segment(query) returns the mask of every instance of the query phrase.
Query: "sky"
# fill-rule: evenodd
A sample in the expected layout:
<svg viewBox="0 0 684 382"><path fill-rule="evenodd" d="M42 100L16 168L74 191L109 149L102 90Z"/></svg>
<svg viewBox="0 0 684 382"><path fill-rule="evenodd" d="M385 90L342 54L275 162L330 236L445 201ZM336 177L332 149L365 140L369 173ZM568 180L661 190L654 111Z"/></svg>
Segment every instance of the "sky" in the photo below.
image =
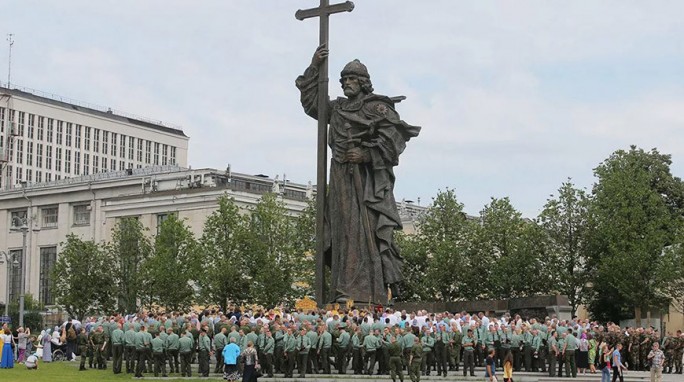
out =
<svg viewBox="0 0 684 382"><path fill-rule="evenodd" d="M552 1L356 0L354 11L330 16L330 96L341 96L338 73L346 63L358 57L367 66L377 94L408 97L396 107L405 122L423 127L420 135L409 142L396 170L395 198L429 203L439 190L451 187L469 214L476 214L493 198L507 197L525 217L535 218L549 198L569 177L578 187L591 189L594 168L614 151L634 145L672 155L675 176L684 174L684 1ZM293 182L316 182L316 121L304 115L293 80L305 70L318 43L318 20L296 21L294 11L319 5L317 0L0 0L0 79L6 83L8 52L5 35L14 33L11 83L182 126L189 139L189 164L194 168L225 168L229 163L234 172L285 176Z"/></svg>

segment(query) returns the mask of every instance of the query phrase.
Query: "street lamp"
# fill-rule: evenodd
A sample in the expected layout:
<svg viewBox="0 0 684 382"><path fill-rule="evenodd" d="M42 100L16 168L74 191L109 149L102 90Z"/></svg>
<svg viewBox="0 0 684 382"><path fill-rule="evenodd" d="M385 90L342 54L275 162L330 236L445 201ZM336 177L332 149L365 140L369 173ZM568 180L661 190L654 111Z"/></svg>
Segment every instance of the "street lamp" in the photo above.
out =
<svg viewBox="0 0 684 382"><path fill-rule="evenodd" d="M4 316L8 316L9 312L8 313L10 295L9 291L10 287L10 266L15 269L19 266L19 262L14 255L8 253L0 250L0 265L7 263L6 272L7 273L6 278L6 296L5 301Z"/></svg>
<svg viewBox="0 0 684 382"><path fill-rule="evenodd" d="M20 289L19 302L19 326L23 328L24 322L25 287L26 272L27 262L27 237L28 229L27 218L20 218L17 216L13 216L13 224L9 231L16 232L21 232L23 237L22 253Z"/></svg>

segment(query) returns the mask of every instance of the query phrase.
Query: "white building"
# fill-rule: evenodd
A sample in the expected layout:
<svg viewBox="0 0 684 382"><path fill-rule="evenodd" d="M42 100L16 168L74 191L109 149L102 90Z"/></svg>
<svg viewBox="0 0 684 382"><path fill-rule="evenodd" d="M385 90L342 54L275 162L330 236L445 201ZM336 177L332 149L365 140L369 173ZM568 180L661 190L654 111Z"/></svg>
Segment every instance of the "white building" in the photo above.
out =
<svg viewBox="0 0 684 382"><path fill-rule="evenodd" d="M188 138L179 128L99 107L28 89L7 88L0 85L0 183L0 188L11 188L24 183L38 183L104 172L153 166L177 165L187 167Z"/></svg>
<svg viewBox="0 0 684 382"><path fill-rule="evenodd" d="M26 264L26 291L47 305L55 303L49 287L50 273L60 250L60 246L68 234L74 234L86 240L101 242L110 240L112 229L120 217L137 217L152 234L156 233L159 225L169 214L174 213L187 222L198 238L201 234L205 220L218 207L217 198L226 193L234 198L239 207L244 208L255 204L264 193L276 191L284 200L288 209L295 214L304 209L313 193L313 187L275 180L261 175L253 176L209 169L193 170L167 165L95 174L43 183L36 183L0 192L0 251L6 251L12 260L16 259L19 264L13 265L6 263L0 269L0 301L7 301L8 283L10 302L19 295L22 267ZM23 233L18 229L25 217L27 222L25 263L22 256Z"/></svg>

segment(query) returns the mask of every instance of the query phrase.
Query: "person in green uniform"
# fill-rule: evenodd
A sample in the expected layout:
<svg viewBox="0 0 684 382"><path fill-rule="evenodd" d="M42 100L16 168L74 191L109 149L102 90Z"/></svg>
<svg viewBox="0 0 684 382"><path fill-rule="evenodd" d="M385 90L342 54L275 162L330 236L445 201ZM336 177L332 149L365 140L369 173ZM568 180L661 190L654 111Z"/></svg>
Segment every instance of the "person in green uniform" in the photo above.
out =
<svg viewBox="0 0 684 382"><path fill-rule="evenodd" d="M544 361L541 357L542 338L538 330L533 328L532 332L532 336L533 336L531 345L532 349L532 371L537 373L539 369ZM545 372L545 366L544 369Z"/></svg>
<svg viewBox="0 0 684 382"><path fill-rule="evenodd" d="M135 367L136 352L135 339L136 332L135 332L133 323L127 324L127 329L124 335L124 352L126 363L126 374L134 373Z"/></svg>
<svg viewBox="0 0 684 382"><path fill-rule="evenodd" d="M388 347L389 357L389 362L390 376L393 382L396 382L396 378L398 374L400 382L404 381L403 373L402 348L401 344L397 340L393 335L390 339L390 343Z"/></svg>
<svg viewBox="0 0 684 382"><path fill-rule="evenodd" d="M102 370L106 369L106 361L105 356L106 340L102 326L98 326L95 333L92 338L92 343L95 355L97 368Z"/></svg>
<svg viewBox="0 0 684 382"><path fill-rule="evenodd" d="M297 344L297 339L294 335L294 328L288 328L283 340L284 342L284 352L286 359L286 365L285 378L292 378L295 364L296 364L298 351Z"/></svg>
<svg viewBox="0 0 684 382"><path fill-rule="evenodd" d="M223 370L223 366L224 364L222 354L224 348L227 344L227 339L226 335L225 335L227 331L225 327L221 328L219 333L214 336L212 345L213 349L216 359L216 365L213 373L221 373Z"/></svg>
<svg viewBox="0 0 684 382"><path fill-rule="evenodd" d="M434 361L433 352L435 344L435 339L429 331L429 327L425 326L422 333L421 340L421 344L423 352L422 359L422 367L421 365L423 375L428 376L430 375L430 370Z"/></svg>
<svg viewBox="0 0 684 382"><path fill-rule="evenodd" d="M447 376L447 347L449 343L450 338L450 334L447 329L446 325L437 325L437 331L435 334L435 360L437 364L437 375Z"/></svg>
<svg viewBox="0 0 684 382"><path fill-rule="evenodd" d="M417 337L414 334L411 327L407 325L407 326L402 337L403 346L404 360L404 364L407 370L409 370L410 364L411 351Z"/></svg>
<svg viewBox="0 0 684 382"><path fill-rule="evenodd" d="M514 360L513 365L514 363L514 371L519 372L521 368L522 360L522 349L523 345L522 342L523 338L521 332L521 330L516 328L511 337L511 349L513 356Z"/></svg>
<svg viewBox="0 0 684 382"><path fill-rule="evenodd" d="M170 373L180 373L179 355L180 339L179 335L173 331L173 327L167 328L166 349Z"/></svg>
<svg viewBox="0 0 684 382"><path fill-rule="evenodd" d="M549 373L549 377L556 377L556 362L559 350L558 347L557 334L555 330L551 330L547 343L548 353Z"/></svg>
<svg viewBox="0 0 684 382"><path fill-rule="evenodd" d="M325 326L319 326L319 332L317 338L317 350L316 354L320 359L321 365L323 369L323 374L331 374L330 357L330 353L332 345L332 337L331 333L327 331ZM318 367L318 362L314 362L314 366Z"/></svg>
<svg viewBox="0 0 684 382"><path fill-rule="evenodd" d="M469 369L470 373L470 376L475 376L474 369L475 366L474 361L474 351L476 344L476 340L474 337L472 329L467 329L467 335L462 339L463 355L463 361L464 363L463 374L465 377Z"/></svg>
<svg viewBox="0 0 684 382"><path fill-rule="evenodd" d="M567 331L561 335L557 338L558 344L558 354L557 358L558 362L558 376L559 378L563 376L563 369L565 361L565 356L563 350L565 346L565 342L567 335Z"/></svg>
<svg viewBox="0 0 684 382"><path fill-rule="evenodd" d="M192 337L188 336L188 332L184 331L182 336L178 340L178 352L180 356L180 365L181 367L180 372L182 377L191 377L191 366L192 356L194 345Z"/></svg>
<svg viewBox="0 0 684 382"><path fill-rule="evenodd" d="M305 378L307 370L308 362L308 357L311 346L309 338L306 334L307 332L306 328L303 327L300 331L300 335L296 338L296 345L298 352L298 368L300 378Z"/></svg>
<svg viewBox="0 0 684 382"><path fill-rule="evenodd" d="M533 336L529 327L525 326L523 329L522 341L523 343L523 349L524 367L526 372L531 372L532 370L533 351L532 344Z"/></svg>
<svg viewBox="0 0 684 382"><path fill-rule="evenodd" d="M380 341L378 337L373 333L369 333L369 335L365 336L363 342L364 353L365 353L364 360L365 374L372 375L375 368L376 360L376 352L380 345Z"/></svg>
<svg viewBox="0 0 684 382"><path fill-rule="evenodd" d="M113 363L112 367L114 375L121 373L125 340L125 335L122 329L122 325L117 323L117 327L111 333L110 339L112 344L111 348L112 350Z"/></svg>
<svg viewBox="0 0 684 382"><path fill-rule="evenodd" d="M565 359L565 365L566 377L572 375L573 379L577 377L577 371L575 359L575 353L578 347L578 340L574 337L572 329L568 329L568 333L566 337L563 351Z"/></svg>
<svg viewBox="0 0 684 382"><path fill-rule="evenodd" d="M263 350L262 348L263 355L262 366L263 373L265 373L269 378L273 378L273 361L275 345L275 341L270 331L271 330L264 330Z"/></svg>
<svg viewBox="0 0 684 382"><path fill-rule="evenodd" d="M277 370L278 372L285 373L286 369L285 355L284 348L284 340L285 332L282 330L280 325L276 323L272 327L272 335L274 339L274 370Z"/></svg>
<svg viewBox="0 0 684 382"><path fill-rule="evenodd" d="M339 374L346 374L347 362L347 358L349 350L351 343L351 338L349 334L346 330L346 327L341 324L339 330L339 335L336 341L338 346L336 356L335 355L336 368Z"/></svg>
<svg viewBox="0 0 684 382"><path fill-rule="evenodd" d="M355 334L351 337L352 351L352 365L353 371L355 375L359 375L363 373L363 366L364 352L363 343L364 337L361 329L357 327Z"/></svg>
<svg viewBox="0 0 684 382"><path fill-rule="evenodd" d="M450 351L450 370L456 371L460 371L461 354L463 334L457 327L456 325L452 325L451 337L449 341Z"/></svg>
<svg viewBox="0 0 684 382"><path fill-rule="evenodd" d="M167 377L166 370L166 357L165 352L166 348L166 343L161 339L160 332L157 332L155 336L151 341L152 353L154 361L154 376L159 377L160 372L163 377Z"/></svg>
<svg viewBox="0 0 684 382"><path fill-rule="evenodd" d="M89 340L84 327L82 327L79 334L77 338L77 344L79 349L80 355L80 364L79 371L87 370L85 367L85 363L87 356L87 352Z"/></svg>
<svg viewBox="0 0 684 382"><path fill-rule="evenodd" d="M414 345L411 349L411 354L409 358L409 376L412 382L420 382L421 370L422 364L423 348L420 340L418 337L414 337Z"/></svg>
<svg viewBox="0 0 684 382"><path fill-rule="evenodd" d="M198 373L200 377L208 377L210 369L209 363L210 359L211 352L211 342L207 333L209 331L203 327L200 332L198 340L198 348L199 352L198 357L199 364L198 365Z"/></svg>
<svg viewBox="0 0 684 382"><path fill-rule="evenodd" d="M142 378L145 370L145 365L146 361L149 357L151 342L151 337L147 331L145 326L141 324L140 331L136 335L135 339L137 359L137 365L135 375L136 378Z"/></svg>

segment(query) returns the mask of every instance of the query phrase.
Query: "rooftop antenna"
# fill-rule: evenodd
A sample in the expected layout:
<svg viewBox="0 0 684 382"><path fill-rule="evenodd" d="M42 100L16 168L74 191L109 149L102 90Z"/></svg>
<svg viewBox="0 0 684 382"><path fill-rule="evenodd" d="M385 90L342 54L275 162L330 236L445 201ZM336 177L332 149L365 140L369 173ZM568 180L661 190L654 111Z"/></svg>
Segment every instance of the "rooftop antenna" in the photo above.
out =
<svg viewBox="0 0 684 382"><path fill-rule="evenodd" d="M13 38L14 34L10 33L9 32L7 39L7 40L9 44L9 54L8 73L7 88L10 89L11 81L11 63L12 51L12 47L14 43L14 39Z"/></svg>

